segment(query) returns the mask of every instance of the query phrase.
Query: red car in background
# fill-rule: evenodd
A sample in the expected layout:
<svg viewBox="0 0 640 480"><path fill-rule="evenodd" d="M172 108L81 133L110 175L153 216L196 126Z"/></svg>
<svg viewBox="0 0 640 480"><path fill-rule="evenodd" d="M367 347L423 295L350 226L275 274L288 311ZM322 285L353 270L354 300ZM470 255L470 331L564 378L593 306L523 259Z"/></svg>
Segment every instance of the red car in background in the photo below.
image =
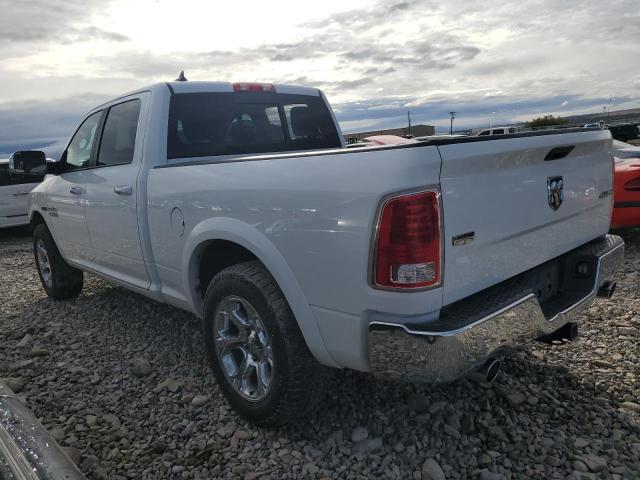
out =
<svg viewBox="0 0 640 480"><path fill-rule="evenodd" d="M615 161L614 188L614 205L611 224L611 228L622 228L640 226L640 147L631 145L614 139L613 144Z"/></svg>

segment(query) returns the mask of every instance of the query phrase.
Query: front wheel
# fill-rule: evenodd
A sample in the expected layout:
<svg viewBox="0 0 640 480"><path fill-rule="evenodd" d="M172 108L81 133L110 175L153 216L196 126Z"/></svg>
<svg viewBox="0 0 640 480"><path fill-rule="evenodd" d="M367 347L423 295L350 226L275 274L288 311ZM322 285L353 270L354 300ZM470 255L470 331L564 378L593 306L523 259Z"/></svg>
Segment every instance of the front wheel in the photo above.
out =
<svg viewBox="0 0 640 480"><path fill-rule="evenodd" d="M83 272L70 266L64 261L46 225L44 224L37 224L33 231L33 249L39 276L44 289L49 297L56 300L64 300L77 297L80 293L83 287Z"/></svg>
<svg viewBox="0 0 640 480"><path fill-rule="evenodd" d="M295 421L308 412L322 397L329 369L319 364L309 351L295 319L282 293L273 278L260 262L254 261L232 266L221 271L211 282L205 296L204 329L207 354L214 374L227 400L240 415L259 426L272 427Z"/></svg>

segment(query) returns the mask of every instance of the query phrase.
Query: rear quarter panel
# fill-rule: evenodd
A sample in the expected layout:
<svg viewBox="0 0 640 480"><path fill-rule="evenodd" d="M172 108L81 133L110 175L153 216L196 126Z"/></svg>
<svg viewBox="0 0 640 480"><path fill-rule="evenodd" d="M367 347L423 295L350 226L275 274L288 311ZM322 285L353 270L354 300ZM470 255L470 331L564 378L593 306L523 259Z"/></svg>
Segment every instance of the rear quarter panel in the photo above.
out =
<svg viewBox="0 0 640 480"><path fill-rule="evenodd" d="M269 268L288 300L313 352L321 336L337 365L364 369L366 329L371 312L413 315L429 313L436 315L441 305L440 289L413 293L399 293L372 289L368 283L370 246L379 202L387 194L438 184L440 160L436 147L425 145L413 148L385 149L322 155L308 155L249 161L238 161L152 169L148 182L149 224L153 253L163 284L163 293L176 297L182 296L195 312L201 311L201 298L195 287L189 262L198 244L209 239L234 239L248 248ZM185 232L179 237L171 226L171 211L178 207L184 214Z"/></svg>

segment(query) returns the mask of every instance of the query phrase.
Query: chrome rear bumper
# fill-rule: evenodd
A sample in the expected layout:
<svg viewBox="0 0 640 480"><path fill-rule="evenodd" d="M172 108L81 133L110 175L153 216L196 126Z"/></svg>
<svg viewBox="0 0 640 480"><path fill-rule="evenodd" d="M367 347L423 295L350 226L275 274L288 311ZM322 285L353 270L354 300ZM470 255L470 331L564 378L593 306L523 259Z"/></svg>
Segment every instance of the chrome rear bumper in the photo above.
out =
<svg viewBox="0 0 640 480"><path fill-rule="evenodd" d="M554 260L563 266L562 287L553 300L540 304L536 295L519 276L483 291L443 309L438 320L424 324L374 322L369 325L369 361L372 372L383 377L421 382L448 382L462 376L505 348L522 345L555 331L569 321L574 321L580 312L591 303L602 286L613 280L613 276L624 260L624 241L615 235L605 235ZM589 277L574 274L578 262L586 262L590 267Z"/></svg>

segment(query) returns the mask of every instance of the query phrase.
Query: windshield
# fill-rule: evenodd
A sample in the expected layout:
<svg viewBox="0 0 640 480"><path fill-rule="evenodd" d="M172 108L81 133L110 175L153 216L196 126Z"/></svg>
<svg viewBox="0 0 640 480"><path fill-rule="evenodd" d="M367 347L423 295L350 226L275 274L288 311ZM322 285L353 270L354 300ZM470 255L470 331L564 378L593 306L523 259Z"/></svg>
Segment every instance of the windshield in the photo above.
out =
<svg viewBox="0 0 640 480"><path fill-rule="evenodd" d="M168 130L168 158L180 158L321 149L341 147L341 142L331 115L321 97L298 95L263 93L190 93L171 96Z"/></svg>

